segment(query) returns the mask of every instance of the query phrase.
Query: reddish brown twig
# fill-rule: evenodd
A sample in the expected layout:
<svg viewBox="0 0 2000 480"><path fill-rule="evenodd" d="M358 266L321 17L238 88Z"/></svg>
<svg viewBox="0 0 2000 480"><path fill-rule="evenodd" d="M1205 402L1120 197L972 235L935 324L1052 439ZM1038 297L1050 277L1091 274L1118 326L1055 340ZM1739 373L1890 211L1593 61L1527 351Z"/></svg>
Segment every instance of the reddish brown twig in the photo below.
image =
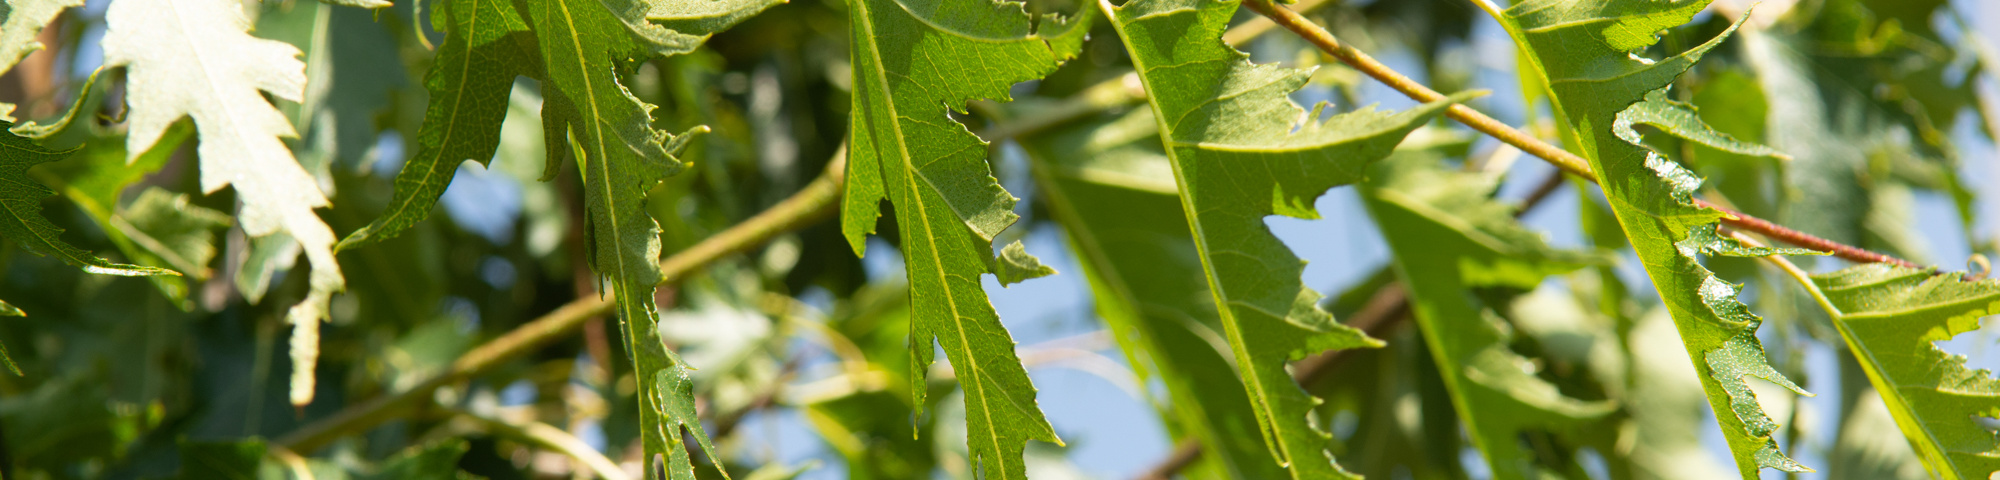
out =
<svg viewBox="0 0 2000 480"><path fill-rule="evenodd" d="M1355 48L1341 43L1327 31L1294 11L1271 3L1267 0L1248 0L1242 4L1312 43L1320 49L1350 66L1419 101L1430 102L1445 100L1444 95L1395 71ZM1599 182L1587 160L1463 105L1452 105L1446 115L1470 127L1547 161L1561 170L1595 182ZM1717 209L1727 214L1721 222L1735 229L1756 233L1780 242L1829 253L1852 262L1867 263L1887 262L1916 269L1915 264L1892 256L1842 244L1791 229L1736 211L1720 207L1704 200L1696 199L1696 205Z"/></svg>

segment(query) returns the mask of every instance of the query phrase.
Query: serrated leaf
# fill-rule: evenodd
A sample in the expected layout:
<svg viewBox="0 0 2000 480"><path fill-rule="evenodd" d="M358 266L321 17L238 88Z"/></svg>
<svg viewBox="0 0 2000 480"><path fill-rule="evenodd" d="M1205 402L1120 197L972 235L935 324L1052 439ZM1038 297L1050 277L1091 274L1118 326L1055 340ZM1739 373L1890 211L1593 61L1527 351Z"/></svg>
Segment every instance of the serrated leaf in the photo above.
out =
<svg viewBox="0 0 2000 480"><path fill-rule="evenodd" d="M1165 385L1173 414L1165 418L1177 428L1177 437L1196 438L1206 447L1202 463L1190 467L1189 473L1207 471L1221 478L1256 479L1283 477L1257 435L1258 423L1240 379L1236 376L1220 334L1222 327L1201 273L1201 264L1175 189L1171 170L1150 111L1138 108L1126 114L1020 138L1043 200L1064 230L1093 292L1093 303L1144 384L1150 376Z"/></svg>
<svg viewBox="0 0 2000 480"><path fill-rule="evenodd" d="M995 258L995 265L992 270L1003 287L1030 279L1053 275L1057 273L1053 268L1042 264L1038 258L1026 252L1025 246L1018 240L1003 248L999 256Z"/></svg>
<svg viewBox="0 0 2000 480"><path fill-rule="evenodd" d="M233 185L241 205L239 221L246 234L255 238L284 232L298 243L312 266L307 297L286 313L294 328L291 345L294 368L290 399L296 406L310 403L314 392L318 322L326 317L330 296L344 288L344 278L333 255L333 232L312 210L330 205L315 181L297 162L280 138L296 136L294 129L264 97L264 93L299 102L304 90L304 66L295 47L280 42L252 37L240 4L224 0L122 0L109 7L103 47L106 67L127 66L129 115L128 155L136 156L152 147L168 126L185 116L193 118L200 135L201 182L204 193Z"/></svg>
<svg viewBox="0 0 2000 480"><path fill-rule="evenodd" d="M911 383L920 385L940 344L963 386L970 457L984 478L1023 479L1022 452L1027 440L1061 443L1035 403L1035 391L1014 351L1014 344L989 303L979 279L986 272L1014 281L1023 272L1000 273L1029 261L1024 250L1010 259L994 260L992 238L1013 223L1015 198L999 186L985 160L986 143L948 116L948 110L964 112L968 101L979 99L1007 100L1010 85L1046 76L1081 47L1073 38L1088 30L1090 16L1042 21L1039 35L1021 3L986 0L861 0L849 3L853 89L850 142L842 217L843 232L857 255L865 252L865 237L874 230L884 198L895 205L914 313L909 340ZM924 405L925 389L912 389L916 405Z"/></svg>
<svg viewBox="0 0 2000 480"><path fill-rule="evenodd" d="M1685 347L1695 365L1742 476L1755 479L1761 466L1796 472L1811 470L1782 455L1771 436L1779 426L1763 413L1744 378L1758 377L1805 394L1770 366L1754 334L1761 320L1736 299L1739 287L1718 279L1697 261L1698 255L1743 253L1743 246L1712 234L1722 213L1693 205L1692 199L1702 180L1662 155L1628 140L1637 138L1630 125L1659 121L1661 111L1672 111L1662 95L1646 96L1664 88L1736 28L1683 53L1657 61L1637 58L1633 53L1657 42L1656 32L1685 23L1708 4L1708 0L1669 2L1633 0L1560 1L1539 0L1520 3L1497 15L1502 26L1520 43L1529 63L1522 67L1537 74L1548 87L1566 139L1590 161L1621 228L1630 241L1679 329ZM1659 122L1684 134L1699 128L1677 122Z"/></svg>
<svg viewBox="0 0 2000 480"><path fill-rule="evenodd" d="M1741 141L1704 123L1693 106L1666 98L1667 89L1663 88L1646 94L1644 101L1633 105L1620 113L1613 128L1623 140L1635 144L1642 144L1642 138L1632 127L1639 124L1649 125L1675 136L1720 150L1743 155L1765 156L1788 160L1790 157L1768 146Z"/></svg>
<svg viewBox="0 0 2000 480"><path fill-rule="evenodd" d="M1400 113L1366 109L1320 121L1317 109L1309 116L1285 96L1307 82L1310 72L1247 62L1248 57L1220 40L1239 4L1206 0L1135 0L1121 7L1099 2L1122 39L1144 84L1168 154L1207 281L1269 451L1296 478L1352 477L1333 463L1324 450L1330 436L1308 422L1308 413L1319 401L1298 388L1285 364L1325 350L1378 346L1382 343L1339 323L1317 305L1321 295L1301 283L1303 264L1263 223L1269 214L1315 219L1311 201L1330 188L1359 181L1367 165L1388 155L1403 137L1441 111L1450 102L1438 102Z"/></svg>
<svg viewBox="0 0 2000 480"><path fill-rule="evenodd" d="M30 53L44 48L43 44L36 40L43 28L52 21L65 9L83 5L84 0L6 0L0 3L0 74L4 74ZM13 122L10 113L16 106L0 101L0 121Z"/></svg>
<svg viewBox="0 0 2000 480"><path fill-rule="evenodd" d="M683 403L692 404L691 389L662 381L685 378L690 367L663 344L657 333L658 312L652 294L661 281L659 227L643 208L646 192L683 166L675 155L693 133L707 131L703 126L677 136L653 129L650 111L655 108L633 96L622 83L618 72L633 70L640 59L689 51L707 37L668 30L637 16L646 4L635 1L556 0L533 3L527 16L542 57L543 113L544 131L549 134L550 166L565 157L575 159L582 179L586 217L591 226L589 244L596 273L610 282L639 380L641 425L645 459L667 456L670 477L691 480L695 475L677 427L687 426L709 458L717 458L705 433L688 410L676 408ZM768 1L732 2L738 8L759 10L775 3Z"/></svg>
<svg viewBox="0 0 2000 480"><path fill-rule="evenodd" d="M1500 287L1522 291L1534 289L1546 275L1565 273L1603 259L1589 255L1553 249L1542 238L1513 220L1512 208L1491 197L1499 178L1481 173L1446 170L1435 157L1403 152L1377 165L1363 191L1369 209L1393 253L1396 269L1410 295L1414 315L1453 399L1454 406L1474 445L1483 453L1496 479L1529 479L1565 471L1573 466L1538 464L1536 455L1519 440L1526 432L1545 431L1575 438L1617 408L1614 403L1582 401L1562 394L1555 385L1533 374L1533 362L1509 349L1511 334L1491 305L1487 305L1471 290L1476 287Z"/></svg>
<svg viewBox="0 0 2000 480"><path fill-rule="evenodd" d="M58 193L29 177L29 169L37 165L62 160L76 153L76 149L61 151L44 148L25 138L6 131L13 124L0 120L0 235L39 255L52 256L68 264L78 266L91 273L130 276L159 275L179 275L173 271L159 268L114 263L60 240L62 230L41 215L41 200Z"/></svg>
<svg viewBox="0 0 2000 480"><path fill-rule="evenodd" d="M1834 322L1904 434L1934 477L1949 479L1984 479L2000 468L2000 442L1977 418L2000 418L2000 384L1987 369L1968 369L1965 357L1943 351L1934 344L1979 328L1980 318L2000 312L2000 280L1968 281L1956 274L1944 274L1883 264L1868 264L1810 277Z"/></svg>
<svg viewBox="0 0 2000 480"><path fill-rule="evenodd" d="M488 166L496 150L508 105L509 94L517 76L540 76L541 58L526 20L508 0L452 0L439 7L449 26L432 68L426 73L424 84L429 93L424 120L417 133L416 148L395 179L395 189L387 209L369 225L346 236L337 249L347 250L391 238L428 216L463 162L469 160Z"/></svg>
<svg viewBox="0 0 2000 480"><path fill-rule="evenodd" d="M675 155L691 134L673 135L653 129L652 108L626 89L621 75L651 57L690 52L715 32L781 1L773 0L736 0L703 4L701 11L662 20L680 30L650 22L648 12L674 9L657 1L624 0L606 1L569 0L519 3L500 0L455 0L444 7L449 33L425 84L431 94L416 153L396 179L397 187L388 210L377 220L343 240L340 248L353 248L391 237L426 217L463 160L488 163L495 153L514 78L527 75L542 81L542 125L547 153L544 180L554 176L563 158L576 159L582 179L593 263L598 274L609 280L639 379L644 455L649 459L670 456L669 474L675 479L694 478L678 428L686 425L713 459L712 445L691 414L671 407L691 400L689 389L663 389L662 379L685 378L688 366L662 344L656 333L657 311L651 293L661 281L659 227L643 208L646 191L681 168Z"/></svg>

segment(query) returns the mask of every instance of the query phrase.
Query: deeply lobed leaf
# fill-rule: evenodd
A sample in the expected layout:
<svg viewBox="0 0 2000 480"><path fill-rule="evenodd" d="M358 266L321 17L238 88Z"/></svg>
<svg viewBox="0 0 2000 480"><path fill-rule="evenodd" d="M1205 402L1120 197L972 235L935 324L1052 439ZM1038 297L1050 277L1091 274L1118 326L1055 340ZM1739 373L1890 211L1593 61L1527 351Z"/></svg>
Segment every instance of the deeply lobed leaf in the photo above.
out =
<svg viewBox="0 0 2000 480"><path fill-rule="evenodd" d="M29 177L28 170L37 165L62 160L75 153L76 149L61 151L48 149L7 131L11 124L0 120L0 235L39 255L51 256L92 273L116 275L179 275L174 271L160 268L114 263L60 240L62 230L41 215L41 200L58 193Z"/></svg>
<svg viewBox="0 0 2000 480"><path fill-rule="evenodd" d="M1258 434L1258 424L1242 382L1232 368L1227 350L1212 342L1223 327L1208 293L1194 239L1190 235L1151 110L1137 109L1130 112L1021 138L1037 182L1036 186L1077 253L1093 294L1093 303L1143 381L1155 377L1165 384L1173 415L1162 415L1181 437L1199 439L1205 447L1203 466L1190 467L1190 472L1210 471L1222 478L1276 478L1284 475L1269 458Z"/></svg>
<svg viewBox="0 0 2000 480"><path fill-rule="evenodd" d="M1718 279L1697 261L1698 256L1759 254L1713 233L1723 213L1691 203L1702 179L1662 155L1634 142L1633 124L1650 123L1675 134L1723 148L1753 149L1705 128L1688 115L1665 115L1678 109L1657 94L1736 28L1683 53L1655 61L1637 59L1632 53L1656 42L1655 32L1684 23L1708 4L1707 0L1668 2L1633 0L1562 1L1540 0L1521 2L1496 17L1522 47L1529 67L1547 86L1565 138L1590 161L1623 232L1632 243L1681 334L1743 477L1753 479L1761 466L1796 472L1810 470L1781 454L1771 435L1779 426L1762 411L1744 377L1758 377L1805 394L1770 366L1754 333L1761 320L1736 299L1739 287Z"/></svg>
<svg viewBox="0 0 2000 480"><path fill-rule="evenodd" d="M2000 383L1986 369L1968 369L1965 357L1944 352L1934 344L1979 328L1980 319L2000 312L2000 280L1968 281L1961 276L1873 263L1813 276L1811 281L1829 305L1834 322L1904 434L1934 476L1949 479L1984 479L2000 468L2000 442L1977 418L2000 418Z"/></svg>
<svg viewBox="0 0 2000 480"><path fill-rule="evenodd" d="M1534 363L1509 348L1511 332L1499 319L1495 305L1486 304L1472 289L1491 286L1519 291L1535 289L1546 275L1564 273L1603 260L1599 257L1551 248L1539 236L1513 220L1512 208L1490 197L1499 179L1482 173L1446 170L1435 158L1413 152L1396 155L1376 166L1363 195L1394 256L1396 270L1409 292L1415 317L1473 444L1483 453L1496 479L1533 479L1565 471L1575 466L1538 464L1535 453L1524 449L1520 439L1529 432L1544 431L1575 438L1617 408L1607 401L1587 402L1563 395L1554 384L1534 375Z"/></svg>
<svg viewBox="0 0 2000 480"><path fill-rule="evenodd" d="M1384 157L1408 133L1440 112L1449 102L1436 102L1397 114L1367 109L1319 121L1317 111L1300 125L1303 111L1285 96L1304 85L1309 72L1255 63L1220 40L1238 3L1212 0L1137 0L1121 7L1099 2L1123 40L1144 86L1178 185L1181 201L1218 312L1266 444L1279 465L1288 467L1293 478L1351 477L1324 452L1329 436L1308 422L1307 414L1319 401L1298 388L1285 364L1325 350L1378 346L1380 342L1339 323L1317 305L1320 295L1300 282L1303 263L1268 230L1262 218L1274 214L1315 219L1311 200L1332 187L1359 181L1367 164Z"/></svg>
<svg viewBox="0 0 2000 480"><path fill-rule="evenodd" d="M669 134L653 128L652 107L626 89L621 75L648 58L691 52L712 34L780 1L744 0L705 3L698 11L679 11L668 2L629 0L560 0L529 2L498 0L452 0L441 12L451 28L424 85L431 93L415 154L398 176L396 193L384 215L342 241L341 248L354 248L392 237L423 219L433 207L464 160L486 163L494 156L515 77L526 76L540 80L543 90L542 127L548 152L544 180L554 177L563 158L575 159L581 176L593 266L615 292L619 316L639 381L643 452L649 462L659 458L672 479L693 479L694 468L681 434L684 428L713 459L713 446L694 416L687 366L657 335L658 312L651 292L663 280L658 264L661 254L658 224L643 209L646 192L683 165L675 155L690 136ZM673 29L651 22L654 15Z"/></svg>

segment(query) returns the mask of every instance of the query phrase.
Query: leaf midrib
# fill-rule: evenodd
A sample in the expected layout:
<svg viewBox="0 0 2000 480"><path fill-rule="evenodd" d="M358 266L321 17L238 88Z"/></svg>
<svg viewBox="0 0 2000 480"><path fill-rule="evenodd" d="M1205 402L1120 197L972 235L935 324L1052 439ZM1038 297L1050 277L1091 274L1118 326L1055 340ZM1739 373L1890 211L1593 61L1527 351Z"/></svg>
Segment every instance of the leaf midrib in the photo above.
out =
<svg viewBox="0 0 2000 480"><path fill-rule="evenodd" d="M1218 306L1216 310L1225 327L1225 333L1233 345L1247 345L1228 296L1220 284L1209 258L1209 250L1202 226L1190 192L1186 192L1187 178L1176 149L1171 144L1178 142L1174 137L1175 130L1164 121L1166 116L1158 104L1158 98L1148 100L1161 136L1169 145L1165 150L1173 169L1185 218L1189 221L1192 238L1200 255L1205 279ZM1257 393L1251 399L1263 409L1259 414L1262 429L1267 430L1272 447L1285 455L1279 460L1282 466L1290 467L1294 456L1284 441L1276 418L1277 410L1270 398L1270 393L1261 376L1254 373L1256 363L1243 348L1232 348L1232 353L1238 360L1240 370L1246 370L1247 375L1240 375L1249 389ZM1099 0L1100 7L1110 20L1124 25L1115 29L1125 43L1131 44L1132 40L1126 36L1126 27L1143 19L1126 22L1118 18L1119 8L1110 4L1108 0ZM1149 69L1137 54L1130 57L1136 71L1145 71ZM1157 91L1148 75L1138 75L1145 91ZM1298 469L1290 469L1295 476ZM1199 12L1191 9L1187 12Z"/></svg>
<svg viewBox="0 0 2000 480"><path fill-rule="evenodd" d="M977 401L980 405L979 411L984 418L989 442L996 458L988 459L996 463L1001 474L1005 475L1008 455L1002 447L997 427L992 418L991 407L987 400L984 376L965 333L964 316L959 311L959 307L938 251L939 246L929 220L928 208L916 184L917 168L912 164L905 135L897 119L899 111L895 105L894 93L887 82L888 72L883 67L883 59L875 39L876 32L868 0L857 0L848 4L857 11L855 28L861 28L869 41L861 41L872 61L868 63L876 74L872 76L890 115L886 122L895 132L893 140L898 150L898 158L905 170L905 194L916 208L910 209L918 215L924 234L918 240L930 242L929 249L944 299L950 310L954 328L961 341L959 345L960 355L967 363L964 376L972 377L971 385L977 385L977 395L969 394L965 396L967 402ZM921 338L921 342L927 347L935 341L931 338Z"/></svg>
<svg viewBox="0 0 2000 480"><path fill-rule="evenodd" d="M473 46L468 44L467 49L458 66L458 84L454 91L452 102L453 108L449 110L450 121L445 122L445 128L437 150L430 156L434 159L439 159L443 157L451 144L461 122L456 120L466 97L466 87L470 74L474 56L471 52ZM477 37L481 26L479 9L486 1L476 0L471 2L471 11L461 40L468 42ZM423 185L434 185L440 172L433 168L424 171L418 181ZM391 210L398 215L414 206L417 197L413 196L409 200L392 206Z"/></svg>

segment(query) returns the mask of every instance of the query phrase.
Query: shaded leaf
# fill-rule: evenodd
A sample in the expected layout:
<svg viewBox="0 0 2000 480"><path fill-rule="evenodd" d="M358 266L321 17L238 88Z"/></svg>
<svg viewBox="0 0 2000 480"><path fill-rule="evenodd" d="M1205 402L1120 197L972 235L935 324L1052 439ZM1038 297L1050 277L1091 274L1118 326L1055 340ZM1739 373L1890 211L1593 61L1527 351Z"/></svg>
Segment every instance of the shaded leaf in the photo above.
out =
<svg viewBox="0 0 2000 480"><path fill-rule="evenodd" d="M453 439L425 445L413 446L382 462L373 474L358 474L352 477L356 480L438 479L466 479L472 476L459 470L458 464L470 447L465 440Z"/></svg>
<svg viewBox="0 0 2000 480"><path fill-rule="evenodd" d="M440 15L448 20L447 33L431 69L426 73L424 84L429 94L423 122L417 133L416 148L396 178L394 193L387 209L375 221L343 238L337 248L344 251L395 236L429 215L463 161L472 160L487 166L494 156L515 76L539 75L541 57L535 49L532 33L522 15L507 0L453 0L440 6Z"/></svg>
<svg viewBox="0 0 2000 480"><path fill-rule="evenodd" d="M255 480L260 478L260 470L266 450L264 441L255 439L232 442L214 442L181 440L179 454L181 468L176 478L188 480Z"/></svg>
<svg viewBox="0 0 2000 480"><path fill-rule="evenodd" d="M61 240L62 230L41 215L41 200L58 193L29 177L29 169L37 165L63 160L77 150L58 151L45 148L10 132L0 131L0 211L0 235L39 255L55 257L68 264L78 266L90 273L131 276L154 275L179 275L173 271L160 268L113 263ZM0 120L0 130L5 130L13 125Z"/></svg>

